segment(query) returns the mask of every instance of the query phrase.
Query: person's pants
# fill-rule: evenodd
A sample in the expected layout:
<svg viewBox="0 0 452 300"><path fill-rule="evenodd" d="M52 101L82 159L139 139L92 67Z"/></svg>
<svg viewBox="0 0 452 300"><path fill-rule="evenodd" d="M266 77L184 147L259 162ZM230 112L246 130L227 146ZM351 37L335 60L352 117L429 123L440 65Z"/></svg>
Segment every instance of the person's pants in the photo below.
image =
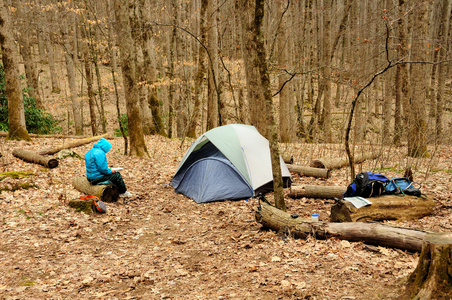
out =
<svg viewBox="0 0 452 300"><path fill-rule="evenodd" d="M118 188L118 192L121 194L125 193L127 190L126 186L122 177L120 173L119 172L115 172L115 173L101 177L93 179L88 179L88 180L92 185L96 185L103 182L108 181L109 181L113 184Z"/></svg>

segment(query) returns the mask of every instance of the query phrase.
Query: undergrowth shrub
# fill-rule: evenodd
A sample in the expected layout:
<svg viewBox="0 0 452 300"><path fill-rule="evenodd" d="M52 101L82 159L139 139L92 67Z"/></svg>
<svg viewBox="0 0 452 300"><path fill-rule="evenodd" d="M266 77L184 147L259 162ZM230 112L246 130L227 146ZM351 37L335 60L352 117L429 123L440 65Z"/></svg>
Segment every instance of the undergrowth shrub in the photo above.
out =
<svg viewBox="0 0 452 300"><path fill-rule="evenodd" d="M57 126L58 122L54 117L43 109L37 108L35 99L28 95L29 88L24 88L22 92L23 92L24 109L26 125L26 128L29 133L44 134L54 133L62 131L61 127ZM8 131L9 126L8 109L8 102L6 94L5 81L5 77L3 65L0 64L0 131Z"/></svg>
<svg viewBox="0 0 452 300"><path fill-rule="evenodd" d="M123 113L121 116L120 120L122 125L122 127L124 131L125 136L128 136L128 118L126 113ZM122 136L120 128L117 128L115 131L115 136L120 137Z"/></svg>

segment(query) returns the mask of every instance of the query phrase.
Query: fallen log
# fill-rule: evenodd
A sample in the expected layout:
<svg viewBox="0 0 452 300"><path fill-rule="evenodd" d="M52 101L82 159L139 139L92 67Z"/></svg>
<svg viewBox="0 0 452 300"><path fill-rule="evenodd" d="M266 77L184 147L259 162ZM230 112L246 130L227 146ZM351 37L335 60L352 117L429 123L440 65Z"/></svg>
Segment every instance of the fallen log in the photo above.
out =
<svg viewBox="0 0 452 300"><path fill-rule="evenodd" d="M67 139L82 139L91 137L93 136L87 135L72 135L52 134L41 134L29 133L29 136L33 138L48 138ZM8 132L6 132L0 131L0 136L2 137L6 137L8 134ZM108 137L111 138L113 137Z"/></svg>
<svg viewBox="0 0 452 300"><path fill-rule="evenodd" d="M265 227L278 232L285 232L296 238L305 238L311 235L318 239L325 239L333 237L354 242L362 242L374 245L401 249L413 252L421 252L423 240L426 234L426 232L376 223L356 223L352 222L344 223L339 223L317 222L301 218L293 218L290 214L265 203L261 203L261 205L256 208L255 213L256 221L260 223Z"/></svg>
<svg viewBox="0 0 452 300"><path fill-rule="evenodd" d="M287 166L290 172L297 173L303 176L310 176L320 178L329 178L330 176L330 171L327 169L323 169L310 167L287 164Z"/></svg>
<svg viewBox="0 0 452 300"><path fill-rule="evenodd" d="M83 193L90 195L96 196L100 199L105 202L116 202L119 197L119 193L115 185L91 185L85 176L77 176L72 178L72 184L74 188Z"/></svg>
<svg viewBox="0 0 452 300"><path fill-rule="evenodd" d="M406 195L402 197L394 195L385 195L378 197L372 197L367 200L372 201L372 205L363 207L357 209L351 202L342 200L332 206L331 210L330 221L333 222L342 222L375 221L392 220L403 221L419 219L431 215L436 204L434 200L430 198L425 199L414 196Z"/></svg>
<svg viewBox="0 0 452 300"><path fill-rule="evenodd" d="M41 149L38 153L42 155L47 155L54 154L64 149L68 149L81 146L100 139L101 138L105 138L109 136L109 134L103 134L103 135L85 138L84 139L80 139L55 147L42 150Z"/></svg>
<svg viewBox="0 0 452 300"><path fill-rule="evenodd" d="M310 167L317 168L329 169L329 170L333 169L337 169L349 165L349 161L348 157L341 157L339 158L327 158L315 159L310 163ZM377 153L372 153L368 152L370 153L365 153L356 155L354 159L354 163L359 163L369 159L375 159L380 155Z"/></svg>
<svg viewBox="0 0 452 300"><path fill-rule="evenodd" d="M452 233L430 233L425 236L417 267L409 277L407 283L407 288L404 295L408 299L417 299L421 300L434 299L450 299L452 292L452 261L451 257L452 249Z"/></svg>
<svg viewBox="0 0 452 300"><path fill-rule="evenodd" d="M12 152L13 156L14 156L27 162L38 164L42 165L50 169L55 168L57 167L59 163L57 159L46 157L44 156L29 150L19 149L14 149Z"/></svg>
<svg viewBox="0 0 452 300"><path fill-rule="evenodd" d="M332 186L310 185L292 185L289 192L287 196L294 199L306 197L307 198L314 198L327 199L342 198L342 194L343 195L348 187L336 186Z"/></svg>

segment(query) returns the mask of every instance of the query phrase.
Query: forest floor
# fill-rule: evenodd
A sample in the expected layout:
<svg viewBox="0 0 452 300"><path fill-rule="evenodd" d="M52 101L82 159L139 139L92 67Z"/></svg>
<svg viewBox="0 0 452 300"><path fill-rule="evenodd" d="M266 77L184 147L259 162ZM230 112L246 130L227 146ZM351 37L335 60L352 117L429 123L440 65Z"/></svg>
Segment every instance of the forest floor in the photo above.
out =
<svg viewBox="0 0 452 300"><path fill-rule="evenodd" d="M16 179L5 177L0 183L0 241L0 299L397 299L403 288L405 279L416 267L419 254L384 247L370 248L362 243L335 239L321 240L310 238L306 240L296 239L263 229L253 216L258 200L229 201L201 204L176 193L169 183L190 142L154 136L146 138L150 159L135 158L122 155L124 141L120 138L111 139L113 146L108 156L110 166L124 167L122 174L133 197L109 203L107 214L86 214L77 212L66 205L67 201L82 195L71 186L71 177L85 174L84 161L73 157L64 158L56 169L49 169L17 159L10 154L14 148L37 150L61 144L70 140L51 138L36 138L31 142L6 141L2 138L0 148L4 165L2 172L20 171L35 173L30 177ZM452 149L448 146L431 149L432 158L408 162L413 165L415 181L422 183L422 191L434 198L437 204L433 215L419 220L404 222L388 222L396 225L428 231L445 232L452 230ZM405 148L391 148L377 161L369 161L358 166L359 171L374 171L390 177L401 177L408 158L404 157ZM281 145L282 152L294 155L295 163L307 165L307 160L316 156L339 156L343 154L342 145L320 145ZM308 218L313 212L320 213L320 221L328 221L331 201L320 199L287 199L287 210ZM348 168L333 171L330 179L322 179L294 176L294 183L345 186L349 183ZM33 188L10 191L12 187L25 182L35 184ZM92 147L92 143L72 149L82 156Z"/></svg>

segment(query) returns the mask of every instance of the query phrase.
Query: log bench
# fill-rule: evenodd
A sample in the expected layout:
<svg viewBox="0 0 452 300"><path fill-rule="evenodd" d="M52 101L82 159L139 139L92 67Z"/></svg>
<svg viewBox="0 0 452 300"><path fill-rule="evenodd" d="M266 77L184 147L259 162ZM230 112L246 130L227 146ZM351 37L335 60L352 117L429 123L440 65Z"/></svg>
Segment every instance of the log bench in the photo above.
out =
<svg viewBox="0 0 452 300"><path fill-rule="evenodd" d="M431 215L436 204L434 200L431 197L423 198L407 195L403 196L391 195L383 195L383 196L367 198L372 202L372 205L359 208L358 210L350 201L341 200L332 206L330 220L332 222L356 222L392 220L402 221L419 219L423 217Z"/></svg>
<svg viewBox="0 0 452 300"><path fill-rule="evenodd" d="M74 188L83 193L90 195L96 196L104 202L116 202L119 197L119 193L115 185L93 185L88 181L86 177L82 176L77 176L72 179L72 184Z"/></svg>

